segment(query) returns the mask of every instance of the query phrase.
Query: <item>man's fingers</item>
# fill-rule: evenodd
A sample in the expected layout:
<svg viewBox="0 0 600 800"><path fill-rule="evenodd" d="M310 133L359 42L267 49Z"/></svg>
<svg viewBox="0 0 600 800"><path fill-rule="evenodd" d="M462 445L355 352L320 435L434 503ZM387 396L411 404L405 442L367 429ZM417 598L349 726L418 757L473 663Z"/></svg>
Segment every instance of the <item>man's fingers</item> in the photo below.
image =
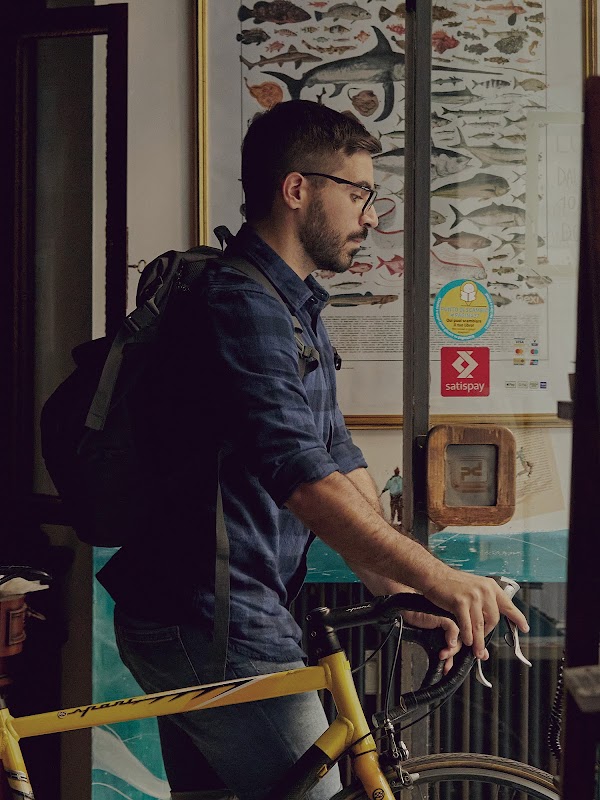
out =
<svg viewBox="0 0 600 800"><path fill-rule="evenodd" d="M456 612L456 616L461 638L464 644L468 646L473 646L473 633L471 623L471 616L468 608L461 607L461 609Z"/></svg>
<svg viewBox="0 0 600 800"><path fill-rule="evenodd" d="M529 632L529 625L526 618L523 614L510 600L508 607L502 608L502 612L507 618L516 623L517 627L524 633Z"/></svg>
<svg viewBox="0 0 600 800"><path fill-rule="evenodd" d="M472 646L474 654L477 658L479 658L486 661L489 656L485 644L485 622L483 612L474 612L472 618L473 643Z"/></svg>

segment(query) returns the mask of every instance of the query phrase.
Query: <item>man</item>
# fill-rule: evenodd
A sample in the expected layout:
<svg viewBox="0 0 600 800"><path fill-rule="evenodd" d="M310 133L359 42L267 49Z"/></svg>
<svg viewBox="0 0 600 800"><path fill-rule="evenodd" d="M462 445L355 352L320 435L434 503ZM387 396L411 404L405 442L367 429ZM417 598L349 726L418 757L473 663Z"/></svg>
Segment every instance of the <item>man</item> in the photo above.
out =
<svg viewBox="0 0 600 800"><path fill-rule="evenodd" d="M390 522L393 526L395 519L400 525L402 521L402 505L403 483L399 468L395 467L393 475L388 480L379 496L380 498L386 491L390 491Z"/></svg>
<svg viewBox="0 0 600 800"><path fill-rule="evenodd" d="M267 275L302 326L305 343L319 351L320 361L301 380L291 313L260 284L221 264L208 269L190 291L178 293L163 338L163 355L139 401L136 422L152 435L147 457L162 478L149 499L154 515L136 542L121 548L98 576L116 600L116 636L123 660L146 691L160 691L220 679L209 664L214 608L213 573L217 466L230 547L230 618L226 678L235 678L297 667L304 663L299 629L287 608L302 584L311 531L340 553L375 595L399 591L405 583L457 615L462 641L485 659L484 633L503 611L525 631L525 619L492 581L452 570L384 522L375 487L360 451L353 443L336 403L334 353L319 315L329 297L310 274L318 268L346 272L376 220L371 157L381 146L358 122L313 102L294 101L278 105L253 121L243 143L242 174L247 219L226 254L248 258ZM327 726L316 692L299 695L158 719L162 750L173 799L236 798L258 800ZM340 786L335 770L312 791L311 800L329 799ZM440 655L449 658L458 650L458 628L447 620L432 621L446 630L447 645Z"/></svg>

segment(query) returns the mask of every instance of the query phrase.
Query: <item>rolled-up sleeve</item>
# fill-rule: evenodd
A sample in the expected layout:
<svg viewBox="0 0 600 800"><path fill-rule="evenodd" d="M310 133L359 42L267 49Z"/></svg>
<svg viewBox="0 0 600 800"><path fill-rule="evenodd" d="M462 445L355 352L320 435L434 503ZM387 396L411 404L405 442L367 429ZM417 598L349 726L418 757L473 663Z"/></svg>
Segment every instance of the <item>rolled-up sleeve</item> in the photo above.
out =
<svg viewBox="0 0 600 800"><path fill-rule="evenodd" d="M347 474L355 469L367 467L367 463L361 450L355 445L347 428L342 413L336 405L333 437L331 451L331 455L333 459L338 466L340 472Z"/></svg>
<svg viewBox="0 0 600 800"><path fill-rule="evenodd" d="M261 286L246 285L211 289L208 298L210 340L207 348L213 368L214 402L220 419L227 419L226 437L235 449L241 448L245 462L277 505L281 507L300 484L321 479L341 468L336 458L328 452L322 431L318 430L305 388L299 375L298 356L291 316L279 301L271 296ZM340 439L339 455L344 464L349 463L352 444L342 444Z"/></svg>

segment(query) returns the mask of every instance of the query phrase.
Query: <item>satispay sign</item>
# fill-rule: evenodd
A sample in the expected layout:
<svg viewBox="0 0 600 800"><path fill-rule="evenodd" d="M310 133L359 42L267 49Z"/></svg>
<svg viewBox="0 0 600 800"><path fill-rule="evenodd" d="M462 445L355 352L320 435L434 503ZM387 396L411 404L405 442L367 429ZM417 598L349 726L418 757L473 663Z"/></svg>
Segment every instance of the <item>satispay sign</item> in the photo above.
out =
<svg viewBox="0 0 600 800"><path fill-rule="evenodd" d="M441 347L441 395L445 397L456 396L468 397L489 396L489 386L490 364L489 347L467 348Z"/></svg>

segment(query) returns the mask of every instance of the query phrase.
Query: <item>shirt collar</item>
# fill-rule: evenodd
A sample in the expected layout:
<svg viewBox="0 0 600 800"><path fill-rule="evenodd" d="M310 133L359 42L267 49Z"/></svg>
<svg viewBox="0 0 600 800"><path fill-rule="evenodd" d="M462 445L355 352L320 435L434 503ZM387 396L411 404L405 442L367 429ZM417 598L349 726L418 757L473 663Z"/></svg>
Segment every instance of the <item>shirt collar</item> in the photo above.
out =
<svg viewBox="0 0 600 800"><path fill-rule="evenodd" d="M246 256L261 269L277 289L286 299L294 314L313 297L318 301L312 307L318 306L320 311L325 305L330 296L311 274L303 281L281 257L264 241L248 223L244 223L231 243L226 249L226 253L233 254L239 253Z"/></svg>

